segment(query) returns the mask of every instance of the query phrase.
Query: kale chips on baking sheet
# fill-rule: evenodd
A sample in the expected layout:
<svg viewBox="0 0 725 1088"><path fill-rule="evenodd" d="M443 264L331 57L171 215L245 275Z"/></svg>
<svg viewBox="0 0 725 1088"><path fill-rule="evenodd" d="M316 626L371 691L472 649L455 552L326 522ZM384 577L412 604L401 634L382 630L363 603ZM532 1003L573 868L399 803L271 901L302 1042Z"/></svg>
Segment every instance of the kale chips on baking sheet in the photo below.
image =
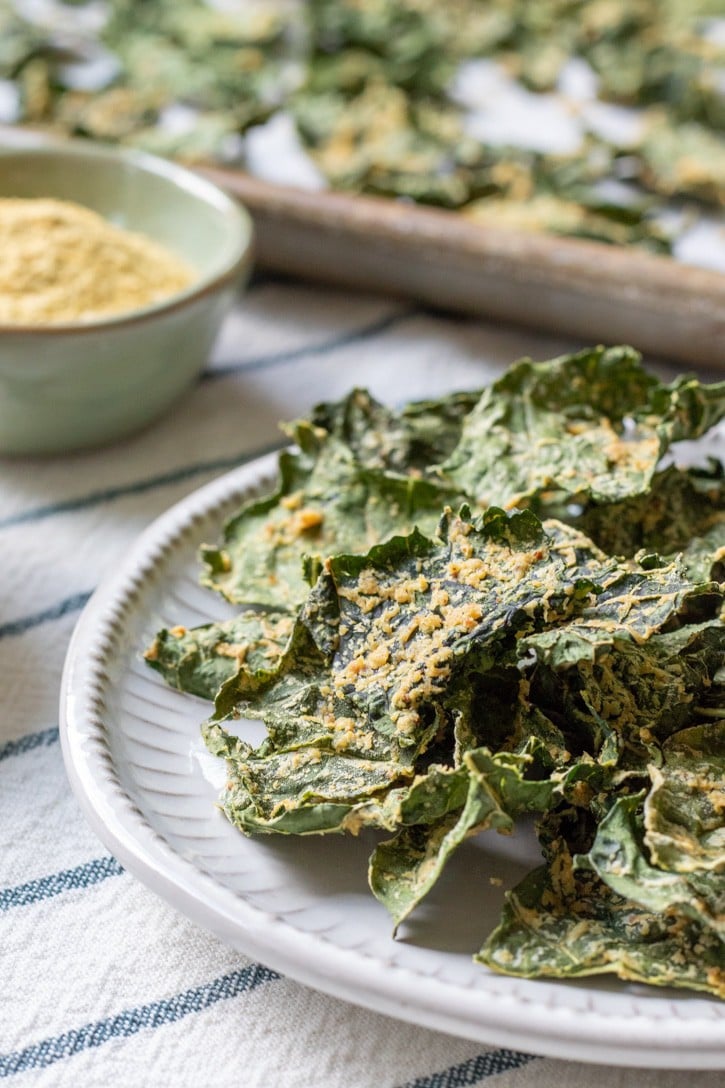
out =
<svg viewBox="0 0 725 1088"><path fill-rule="evenodd" d="M255 168L253 145L278 156L283 132L291 162L307 159L305 174L335 189L393 197L462 211L475 221L665 251L687 235L686 259L697 262L697 224L719 216L725 201L725 92L725 13L719 0L536 0L319 0L105 0L61 6L21 0L0 0L0 115L2 119L139 147L190 161L214 160Z"/></svg>
<svg viewBox="0 0 725 1088"><path fill-rule="evenodd" d="M491 969L522 977L572 977L609 972L626 979L725 995L725 478L721 462L696 469L677 465L677 442L703 436L725 416L725 383L707 385L687 376L666 384L643 369L636 351L600 347L541 363L522 359L486 389L389 410L360 389L286 427L294 445L280 455L279 485L271 495L249 502L227 524L219 543L202 547L202 582L238 607L236 618L195 628L160 631L145 656L171 685L214 702L202 733L210 750L227 761L227 782L220 804L228 819L246 834L379 833L368 865L370 887L398 927L430 891L458 846L480 832L512 834L519 817L534 818L543 863L507 894L500 920L476 956ZM267 735L257 748L240 736L239 718L261 719Z"/></svg>

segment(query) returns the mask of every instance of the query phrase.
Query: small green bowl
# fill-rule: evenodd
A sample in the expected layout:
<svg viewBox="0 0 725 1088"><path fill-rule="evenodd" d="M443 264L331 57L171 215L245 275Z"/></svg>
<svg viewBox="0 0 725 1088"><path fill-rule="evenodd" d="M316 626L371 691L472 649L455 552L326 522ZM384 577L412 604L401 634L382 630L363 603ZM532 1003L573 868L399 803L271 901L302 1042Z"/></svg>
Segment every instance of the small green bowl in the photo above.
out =
<svg viewBox="0 0 725 1088"><path fill-rule="evenodd" d="M192 382L204 366L217 332L250 268L252 251L252 227L249 215L217 187L184 168L144 153L73 141L0 149L0 197L42 197L73 201L94 210L119 227L143 233L186 260L199 274L189 287L156 304L92 322L39 326L0 325L0 454L58 453L106 443L139 429L162 413Z"/></svg>

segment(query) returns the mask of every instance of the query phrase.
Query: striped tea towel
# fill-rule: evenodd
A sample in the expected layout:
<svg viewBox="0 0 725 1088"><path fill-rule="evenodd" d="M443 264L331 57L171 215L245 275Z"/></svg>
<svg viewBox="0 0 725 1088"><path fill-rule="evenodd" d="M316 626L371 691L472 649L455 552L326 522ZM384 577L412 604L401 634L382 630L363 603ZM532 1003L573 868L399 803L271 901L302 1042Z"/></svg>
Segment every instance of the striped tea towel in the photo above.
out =
<svg viewBox="0 0 725 1088"><path fill-rule="evenodd" d="M195 388L162 421L130 440L99 451L45 460L5 460L0 466L0 672L4 707L0 727L0 1076L21 1086L159 1088L458 1088L490 1081L500 1088L620 1088L690 1088L692 1074L618 1070L554 1061L461 1040L374 1014L312 991L229 949L187 921L126 873L88 828L68 787L62 764L56 720L61 668L73 624L92 591L148 523L175 501L219 473L281 444L276 422L302 414L318 399L340 397L354 384L365 384L389 404L482 384L522 353L545 358L576 345L506 328L433 315L412 305L259 279L228 320L208 370ZM723 1079L715 1073L695 1076L700 1088L715 1088Z"/></svg>

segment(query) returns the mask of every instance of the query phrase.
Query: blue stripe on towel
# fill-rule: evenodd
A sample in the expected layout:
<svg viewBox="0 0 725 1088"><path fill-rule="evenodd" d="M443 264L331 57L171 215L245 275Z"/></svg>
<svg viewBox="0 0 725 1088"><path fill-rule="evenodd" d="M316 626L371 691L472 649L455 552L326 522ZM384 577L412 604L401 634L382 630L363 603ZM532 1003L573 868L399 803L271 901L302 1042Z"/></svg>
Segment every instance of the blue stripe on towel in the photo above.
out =
<svg viewBox="0 0 725 1088"><path fill-rule="evenodd" d="M364 341L389 330L420 313L419 307L407 307L395 311L364 326L309 345L270 353L231 364L222 364L207 369L201 376L204 381L214 380L231 374L271 368L278 365L294 362L306 357L327 355L341 348Z"/></svg>
<svg viewBox="0 0 725 1088"><path fill-rule="evenodd" d="M40 520L60 514L69 513L102 504L130 495L141 494L165 486L181 482L198 475L228 469L263 456L280 448L283 442L281 438L252 451L204 462L199 462L178 468L165 473L135 481L125 485L92 491L82 496L28 509L0 520L0 530L21 524Z"/></svg>
<svg viewBox="0 0 725 1088"><path fill-rule="evenodd" d="M48 747L58 742L59 738L59 731L57 726L30 733L15 739L6 742L0 746L0 762L13 756L20 755L40 747Z"/></svg>
<svg viewBox="0 0 725 1088"><path fill-rule="evenodd" d="M171 997L125 1010L120 1013L43 1040L18 1051L0 1056L0 1079L34 1069L43 1068L88 1049L98 1047L115 1039L129 1037L147 1029L155 1029L182 1019L190 1014L202 1011L224 1000L230 999L280 977L277 973L257 963L220 977L208 983L182 992Z"/></svg>
<svg viewBox="0 0 725 1088"><path fill-rule="evenodd" d="M60 871L5 889L0 889L0 912L5 912L15 907L26 906L55 896L69 890L89 887L101 882L110 877L124 874L124 869L111 855L98 858L73 868Z"/></svg>
<svg viewBox="0 0 725 1088"><path fill-rule="evenodd" d="M521 1067L536 1059L537 1056L510 1050L505 1048L480 1054L467 1061L429 1075L424 1075L406 1084L403 1088L462 1088L477 1084L483 1080Z"/></svg>
<svg viewBox="0 0 725 1088"><path fill-rule="evenodd" d="M75 594L42 611L13 620L0 625L0 639L21 634L28 630L46 622L58 619L81 610L92 596L92 590Z"/></svg>

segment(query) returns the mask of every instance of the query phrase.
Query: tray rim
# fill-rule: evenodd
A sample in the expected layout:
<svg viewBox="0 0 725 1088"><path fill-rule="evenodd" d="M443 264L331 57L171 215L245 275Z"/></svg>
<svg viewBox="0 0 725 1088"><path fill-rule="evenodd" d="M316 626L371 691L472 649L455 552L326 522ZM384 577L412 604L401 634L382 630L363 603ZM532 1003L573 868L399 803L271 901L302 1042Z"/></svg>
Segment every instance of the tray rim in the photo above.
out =
<svg viewBox="0 0 725 1088"><path fill-rule="evenodd" d="M256 231L256 254L260 268L328 285L381 292L417 300L437 308L607 343L627 342L653 355L686 364L725 369L722 344L725 339L725 273L625 246L478 224L459 211L406 203L390 198L325 190L313 191L262 181L238 169L198 164L195 169L239 199L252 214Z"/></svg>

